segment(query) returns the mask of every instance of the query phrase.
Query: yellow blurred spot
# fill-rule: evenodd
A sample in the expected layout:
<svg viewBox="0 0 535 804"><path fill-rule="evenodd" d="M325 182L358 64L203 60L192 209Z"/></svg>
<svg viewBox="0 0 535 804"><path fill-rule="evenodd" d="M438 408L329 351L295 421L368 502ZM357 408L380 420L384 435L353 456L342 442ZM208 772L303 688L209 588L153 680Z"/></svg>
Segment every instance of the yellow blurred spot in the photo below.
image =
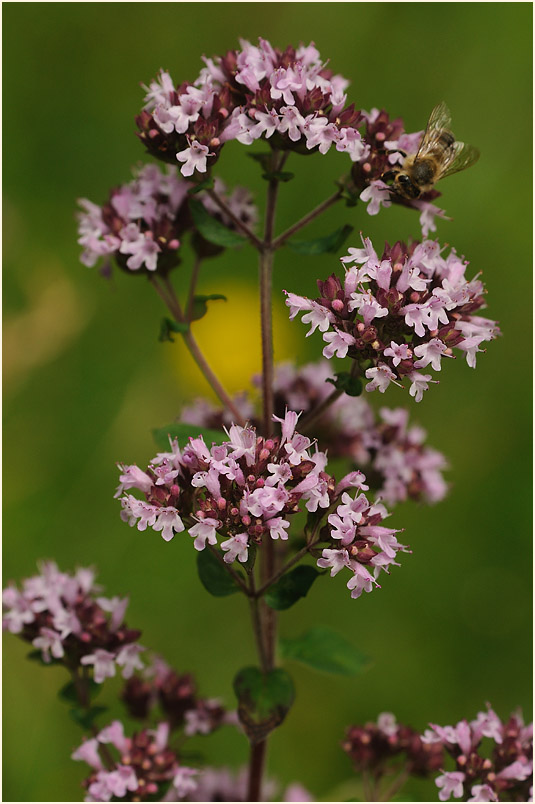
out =
<svg viewBox="0 0 535 804"><path fill-rule="evenodd" d="M192 332L208 362L226 389L232 394L250 387L252 376L261 372L261 354L260 321L258 291L255 286L234 281L227 284L222 290L228 301L208 301L208 312L205 317L192 324ZM185 397L189 398L199 394L215 398L180 337L177 336L175 347L169 351ZM299 334L288 318L288 310L281 295L274 294L273 309L274 353L276 362L294 358L296 353L296 340ZM209 289L200 289L199 293L210 293Z"/></svg>
<svg viewBox="0 0 535 804"><path fill-rule="evenodd" d="M67 349L88 323L92 314L92 305L87 296L82 297L72 280L65 275L63 266L55 257L37 264L33 272L26 277L27 307L23 312L5 317L3 331L3 354L4 380L10 393L17 391L34 369L52 361Z"/></svg>

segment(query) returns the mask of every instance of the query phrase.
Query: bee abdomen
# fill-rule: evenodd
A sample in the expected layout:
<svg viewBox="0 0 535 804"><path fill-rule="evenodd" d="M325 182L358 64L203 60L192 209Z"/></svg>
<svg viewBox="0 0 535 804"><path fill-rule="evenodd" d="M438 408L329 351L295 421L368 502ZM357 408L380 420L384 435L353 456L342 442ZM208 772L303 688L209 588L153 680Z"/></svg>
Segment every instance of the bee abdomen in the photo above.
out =
<svg viewBox="0 0 535 804"><path fill-rule="evenodd" d="M450 131L442 130L438 142L445 150L451 148L455 141L455 137Z"/></svg>

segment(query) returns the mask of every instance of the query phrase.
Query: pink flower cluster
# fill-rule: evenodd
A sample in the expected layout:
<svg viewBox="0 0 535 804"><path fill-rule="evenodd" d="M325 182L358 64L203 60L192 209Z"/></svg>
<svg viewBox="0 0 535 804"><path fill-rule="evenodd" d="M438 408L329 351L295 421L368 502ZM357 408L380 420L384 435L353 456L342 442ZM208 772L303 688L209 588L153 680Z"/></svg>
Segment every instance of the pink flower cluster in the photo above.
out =
<svg viewBox="0 0 535 804"><path fill-rule="evenodd" d="M224 143L233 140L248 145L260 138L272 139L278 147L305 151L315 149L324 154L334 145L336 150L347 153L353 162L364 158L369 150L356 126L362 118L352 105L346 106L348 82L342 77L331 73L313 43L295 49L289 46L284 52L274 48L265 39L259 39L258 47L242 39L240 49L212 59L204 58L205 65L195 82L175 85L169 73L162 71L147 89L144 110L136 120L140 137L151 154L168 161L181 163L181 172L184 177L205 173L217 158Z"/></svg>
<svg viewBox="0 0 535 804"><path fill-rule="evenodd" d="M385 712L379 715L377 723L367 723L363 726L352 726L347 729L342 748L351 758L357 771L371 771L376 779L392 773L391 764L392 759L402 760L404 769L409 773L424 777L440 769L443 763L444 752L442 746L438 744L424 742L418 732L407 726L397 723L394 714Z"/></svg>
<svg viewBox="0 0 535 804"><path fill-rule="evenodd" d="M199 771L180 764L177 754L168 746L169 724L160 722L155 730L145 729L127 738L122 722L115 720L93 738L84 741L72 755L72 759L86 762L92 769L92 773L83 783L88 792L85 801L102 802L113 800L138 801L151 800L161 800L164 792L168 801L177 801L183 799L197 787L196 777ZM119 753L116 759L112 753L112 747Z"/></svg>
<svg viewBox="0 0 535 804"><path fill-rule="evenodd" d="M370 488L390 506L409 498L433 504L444 498L448 488L441 471L447 466L444 455L425 444L426 433L420 426L409 426L409 413L401 408L391 409L384 407L380 409L377 417L368 402L362 397L356 398L343 394L313 422L313 431L321 449L328 446L330 458L349 457L365 474ZM275 367L275 412L282 417L286 409L302 410L304 415L312 411L330 395L333 389L328 381L332 376L332 365L327 359L299 367L290 362L282 363ZM182 410L181 420L191 425L219 429L231 422L230 414L209 401L199 398ZM243 418L259 425L254 405L247 394L243 393L236 396L233 401Z"/></svg>
<svg viewBox="0 0 535 804"><path fill-rule="evenodd" d="M151 526L168 541L187 527L197 550L220 545L226 563L247 562L251 544L261 544L264 538L287 540L291 515L298 512L303 501L308 512L315 513L339 503L335 513L328 515L329 527L322 532L322 541L329 541L329 547L322 550L317 566L330 569L332 577L345 567L354 574L347 584L353 599L379 585L376 579L381 569L388 573L398 551L408 550L395 539L396 530L385 528L379 524L388 514L383 504L371 504L362 492L368 489L363 473L357 470L343 477L339 483L324 471L328 456L318 450L312 452L313 441L295 431L298 415L288 410L281 422L282 436L266 440L257 436L254 428L232 425L228 433L229 440L209 448L201 437L192 439L181 453L176 443L172 441L172 452L158 454L145 473L135 465L120 465L121 474L116 496L120 496L126 489L135 488L145 494L145 501L125 493L121 498L123 520L142 531ZM347 491L351 487L361 492L353 500Z"/></svg>
<svg viewBox="0 0 535 804"><path fill-rule="evenodd" d="M400 566L395 560L399 551L410 552L408 548L398 542L395 535L399 530L387 528L378 524L390 514L381 503L371 504L364 493L357 493L353 499L349 493L343 492L335 512L329 515L331 546L323 550L317 564L320 568L329 569L332 578L345 567L353 573L346 585L350 589L352 598L357 598L364 592L371 592L374 586L379 587L377 578L381 570L389 574L390 566ZM365 477L357 471L352 483L358 489L367 490L368 486L364 485ZM337 488L339 490L345 481L341 481Z"/></svg>
<svg viewBox="0 0 535 804"><path fill-rule="evenodd" d="M340 260L345 264L356 263L346 271L343 283L334 273L326 281L317 281L321 296L315 300L287 292L291 320L301 313L303 323L310 324L309 336L318 328L326 344L322 353L327 359L350 357L358 362L359 368L369 381L365 390L384 393L391 383L399 385L406 378L410 383L409 393L418 403L433 380L431 375L422 371L430 366L436 372L440 371L442 357L452 358L454 347L465 354L469 366L474 367L481 344L500 334L496 322L473 314L484 307L484 285L478 277L467 281L465 274L467 263L452 249L446 257L437 241L414 242L407 246L399 241L392 248L387 244L381 258L377 255L369 239L363 239L363 248L349 248L349 254Z"/></svg>
<svg viewBox="0 0 535 804"><path fill-rule="evenodd" d="M447 801L452 797L473 802L522 801L532 800L533 769L533 724L525 725L520 713L515 713L504 724L487 703L487 711L478 713L476 719L471 721L463 720L456 725L442 727L434 724L423 734L422 741L431 745L441 745L455 761L456 770L445 772L436 779L440 801ZM491 739L491 751L484 750L483 738Z"/></svg>
<svg viewBox="0 0 535 804"><path fill-rule="evenodd" d="M83 264L92 267L101 257L114 258L119 267L127 271L134 271L166 273L180 263L179 250L184 232L194 228L188 205L188 190L192 187L191 183L179 178L171 167L161 170L156 165L148 165L134 170L134 180L113 190L106 204L101 207L86 199L79 199L83 211L78 214L79 243L84 249L80 259ZM243 188L237 188L224 199L233 214L245 223L254 225L257 215L250 193ZM233 224L205 194L201 194L200 199L208 212L231 228ZM227 192L222 180L216 180L215 188L221 196Z"/></svg>
<svg viewBox="0 0 535 804"><path fill-rule="evenodd" d="M201 437L192 439L182 452L174 441L171 452L158 454L145 473L136 466L121 466L120 484L116 497L126 489L135 488L144 493L144 502L129 494L122 496L122 518L142 530L151 527L168 540L186 528L183 519L187 520L189 533L197 550L204 550L207 545L217 545L219 535L227 563L247 561L250 544L260 544L263 538L287 540L290 522L287 517L297 512L302 500L310 513L330 507L334 491L334 479L325 473L326 455L318 450L312 451L313 442L295 431L298 415L288 411L282 423L282 438L266 439L257 436L254 428L231 425L227 441L209 448Z"/></svg>
<svg viewBox="0 0 535 804"><path fill-rule="evenodd" d="M13 583L3 590L3 628L22 637L40 651L44 662L59 661L71 667L79 664L93 668L93 678L96 683L102 683L106 678L115 676L118 666L124 678L130 678L135 670L144 667L138 655L145 649L136 642L141 632L129 629L123 621L129 598L99 596L100 587L94 585L94 572L90 569L79 569L73 574L60 572L55 562L42 562L39 574L23 581L21 591Z"/></svg>

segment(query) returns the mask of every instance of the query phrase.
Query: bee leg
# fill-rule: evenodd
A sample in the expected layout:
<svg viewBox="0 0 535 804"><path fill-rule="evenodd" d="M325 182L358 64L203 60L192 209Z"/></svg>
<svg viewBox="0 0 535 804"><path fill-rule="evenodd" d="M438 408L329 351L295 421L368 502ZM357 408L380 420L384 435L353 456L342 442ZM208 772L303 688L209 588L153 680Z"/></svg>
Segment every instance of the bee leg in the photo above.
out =
<svg viewBox="0 0 535 804"><path fill-rule="evenodd" d="M394 168L386 171L380 176L380 179L385 182L392 181L398 173L399 171Z"/></svg>

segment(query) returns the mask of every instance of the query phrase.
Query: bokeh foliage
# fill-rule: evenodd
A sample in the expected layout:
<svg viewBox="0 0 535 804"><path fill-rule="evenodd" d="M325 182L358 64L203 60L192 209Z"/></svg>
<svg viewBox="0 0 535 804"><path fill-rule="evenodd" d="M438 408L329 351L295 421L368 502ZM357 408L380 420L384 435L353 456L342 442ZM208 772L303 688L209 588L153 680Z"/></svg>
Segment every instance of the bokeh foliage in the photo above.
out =
<svg viewBox="0 0 535 804"><path fill-rule="evenodd" d="M531 240L531 5L524 3L12 3L4 5L4 418L4 580L31 575L40 557L55 558L62 569L93 563L109 594L130 594L129 623L144 630L143 641L181 669L196 672L203 695L221 697L232 706L231 679L238 668L254 661L245 605L236 595L221 601L207 597L196 576L194 551L187 536L166 544L153 532L142 534L123 525L113 493L117 481L116 460L142 463L153 455L150 429L174 419L183 401L206 389L181 347L157 343L160 302L143 278L116 275L109 285L78 262L73 211L78 195L102 203L110 187L128 179L130 165L145 158L132 129L143 96L139 86L164 66L177 81L197 76L201 54L220 53L260 34L278 46L313 40L332 68L351 79L350 97L361 108L382 107L404 118L409 132L423 127L430 109L443 98L452 108L455 134L478 146L483 154L477 166L444 182L441 203L454 220L439 223L438 235L471 260L470 270L481 271L488 288L488 316L499 319L504 335L479 356L475 373L461 361L445 361L441 386L433 386L419 406L393 387L373 404L406 404L429 433L430 443L448 455L452 488L449 498L434 509L405 504L391 518L413 550L378 591L352 602L341 579L319 581L305 601L281 615L282 636L292 636L315 624L330 624L375 660L360 680L323 676L292 664L298 698L284 726L272 739L269 771L286 783L298 779L326 801L360 796L338 786L353 773L339 746L344 727L389 710L417 728L474 716L488 699L502 717L519 704L529 713L531 702L530 588L531 434ZM67 759L81 735L55 697L64 675L25 661L26 647L9 635L4 642L4 800L74 800L85 769ZM230 301L216 303L195 331L229 384L236 390L259 365L255 257L250 249L225 254L205 266L200 292L226 294ZM288 323L280 290L313 293L315 279L338 269L333 256L305 258L283 251L275 270L277 357L307 360L320 354L319 336L304 340L305 327ZM289 159L298 178L281 189L279 231L325 197L349 160L334 154ZM360 207L332 210L305 234L317 238L348 221L361 230L378 244L418 233L416 216L404 209L383 210L373 219ZM201 742L208 763L241 765L248 753L243 737L225 732ZM218 166L228 183L247 181L256 168L245 156L246 146L227 145ZM410 789L411 800L435 798L433 787L422 783Z"/></svg>

